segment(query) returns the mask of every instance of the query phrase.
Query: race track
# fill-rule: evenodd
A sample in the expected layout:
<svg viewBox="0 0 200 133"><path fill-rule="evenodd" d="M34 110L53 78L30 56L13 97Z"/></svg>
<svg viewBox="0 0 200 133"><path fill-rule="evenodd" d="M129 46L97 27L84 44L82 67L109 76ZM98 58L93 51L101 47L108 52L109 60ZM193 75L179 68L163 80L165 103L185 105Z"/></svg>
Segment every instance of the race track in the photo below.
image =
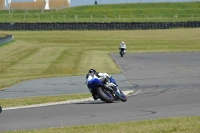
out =
<svg viewBox="0 0 200 133"><path fill-rule="evenodd" d="M120 67L125 77L132 87L138 93L128 97L128 101L124 103L122 102L117 102L109 104L99 101L92 101L77 103L33 108L10 110L3 110L0 116L0 131L16 130L23 129L37 129L44 128L68 126L92 124L140 120L184 116L193 116L200 115L200 53L196 52L197 53L151 53L127 54L122 58L117 54L112 54L113 58Z"/></svg>

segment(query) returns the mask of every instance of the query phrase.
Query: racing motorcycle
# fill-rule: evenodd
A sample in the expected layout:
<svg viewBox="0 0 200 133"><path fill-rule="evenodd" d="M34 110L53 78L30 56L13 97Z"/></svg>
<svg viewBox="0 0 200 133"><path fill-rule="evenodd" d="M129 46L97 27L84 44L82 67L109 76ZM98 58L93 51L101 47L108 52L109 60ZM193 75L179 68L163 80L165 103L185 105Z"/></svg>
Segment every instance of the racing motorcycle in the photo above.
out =
<svg viewBox="0 0 200 133"><path fill-rule="evenodd" d="M120 52L121 57L123 57L125 53L124 50L126 49L122 48L121 47Z"/></svg>
<svg viewBox="0 0 200 133"><path fill-rule="evenodd" d="M114 101L121 100L122 102L126 102L127 100L126 94L125 96L124 93L118 88L116 84L114 84L115 82L113 78L111 77L112 78L108 78L104 81L100 81L102 80L95 78L89 81L88 83L89 89L90 87L95 94L101 101L105 101L107 103L112 103Z"/></svg>

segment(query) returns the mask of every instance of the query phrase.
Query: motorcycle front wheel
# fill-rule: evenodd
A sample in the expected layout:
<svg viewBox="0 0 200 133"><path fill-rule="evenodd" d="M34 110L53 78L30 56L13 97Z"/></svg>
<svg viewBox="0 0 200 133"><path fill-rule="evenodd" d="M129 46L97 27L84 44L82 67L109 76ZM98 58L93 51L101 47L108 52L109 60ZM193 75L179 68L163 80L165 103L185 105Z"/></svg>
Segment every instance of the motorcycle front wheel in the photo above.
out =
<svg viewBox="0 0 200 133"><path fill-rule="evenodd" d="M122 102L126 102L127 100L127 98L125 94L120 90L119 89L120 93L120 98Z"/></svg>
<svg viewBox="0 0 200 133"><path fill-rule="evenodd" d="M97 89L97 93L99 97L101 100L106 102L107 103L111 103L115 100L114 99L113 95L101 87L98 87Z"/></svg>
<svg viewBox="0 0 200 133"><path fill-rule="evenodd" d="M121 57L123 57L124 53L122 50L120 53Z"/></svg>

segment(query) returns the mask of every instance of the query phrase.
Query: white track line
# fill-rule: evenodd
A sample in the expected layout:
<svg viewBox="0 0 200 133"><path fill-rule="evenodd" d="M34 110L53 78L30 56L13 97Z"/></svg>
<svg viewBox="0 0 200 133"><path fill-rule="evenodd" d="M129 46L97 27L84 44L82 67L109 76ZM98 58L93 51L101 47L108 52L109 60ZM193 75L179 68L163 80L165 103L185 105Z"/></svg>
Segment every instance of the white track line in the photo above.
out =
<svg viewBox="0 0 200 133"><path fill-rule="evenodd" d="M66 104L75 103L89 101L93 101L93 98L84 98L86 99L81 99L71 100L59 102L47 103L43 104L39 104L27 106L16 107L2 108L3 111L8 110L21 109L30 108L37 107L41 107L55 105L62 105ZM133 90L128 90L130 91L124 91L122 92L126 95L130 95L128 94L133 93ZM137 90L137 92L132 95L135 95L139 93Z"/></svg>

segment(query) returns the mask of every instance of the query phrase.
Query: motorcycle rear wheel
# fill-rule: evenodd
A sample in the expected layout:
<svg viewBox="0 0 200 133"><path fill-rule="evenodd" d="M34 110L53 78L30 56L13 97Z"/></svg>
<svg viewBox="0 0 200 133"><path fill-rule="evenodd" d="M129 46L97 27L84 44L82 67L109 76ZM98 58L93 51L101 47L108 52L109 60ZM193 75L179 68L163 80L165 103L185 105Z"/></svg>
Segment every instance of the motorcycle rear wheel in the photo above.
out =
<svg viewBox="0 0 200 133"><path fill-rule="evenodd" d="M112 94L108 92L103 89L101 88L103 87L99 87L98 89L97 87L97 93L99 97L101 100L106 102L107 103L112 103L114 100L114 98Z"/></svg>

